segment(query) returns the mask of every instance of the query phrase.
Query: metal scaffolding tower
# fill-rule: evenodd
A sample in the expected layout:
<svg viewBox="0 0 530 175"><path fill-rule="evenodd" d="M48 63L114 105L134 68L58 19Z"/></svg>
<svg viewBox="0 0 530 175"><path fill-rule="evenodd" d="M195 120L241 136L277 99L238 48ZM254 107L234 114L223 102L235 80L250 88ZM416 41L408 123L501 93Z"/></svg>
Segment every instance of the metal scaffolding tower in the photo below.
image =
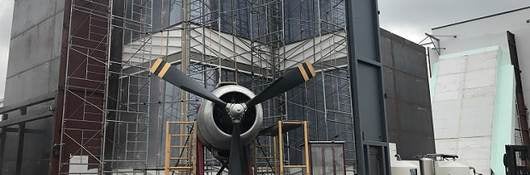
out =
<svg viewBox="0 0 530 175"><path fill-rule="evenodd" d="M103 169L102 153L105 116L108 75L109 71L110 31L112 1L102 2L82 0L78 1L68 1L66 6L70 13L65 20L69 22L64 36L68 42L67 49L63 49L64 59L61 66L60 82L65 83L60 85L58 99L60 105L57 114L60 118L56 124L56 132L54 149L59 153L52 163L52 174L67 174L74 173L80 169L84 172L101 173Z"/></svg>
<svg viewBox="0 0 530 175"><path fill-rule="evenodd" d="M59 99L63 104L58 112L62 119L57 125L60 130L60 137L56 137L56 146L59 157L54 162L52 169L52 174L85 174L122 173L135 172L147 166L150 128L149 112L151 79L147 73L150 61L153 57L149 48L138 47L134 55L127 57L122 57L121 49L123 44L133 41L142 43L146 46L152 43L148 33L151 29L151 0L145 0L101 1L85 0L68 1L67 7L70 11L67 15L69 23L65 36L69 46L64 52L65 56L64 65L60 76L64 84L60 89Z"/></svg>
<svg viewBox="0 0 530 175"><path fill-rule="evenodd" d="M354 143L350 85L347 56L345 24L345 2L341 0L286 1L282 0L166 0L162 1L140 0L73 0L67 6L70 11L68 15L70 22L64 35L69 44L63 51L65 64L61 72L64 84L60 89L60 99L63 105L59 114L63 118L58 124L61 135L54 141L59 157L53 164L59 174L75 174L132 173L163 172L164 160L166 122L185 121L193 122L201 102L199 97L186 93L149 75L148 70L153 59L162 58L172 64L179 64L183 71L209 89L214 89L217 85L235 83L259 92L287 69L309 58L318 70L318 77L302 86L264 103L264 126L274 125L281 119L308 120L310 140L345 140L347 170L354 171ZM308 141L303 139L304 132L293 132L286 135L282 145L284 164L297 164L305 151L296 146ZM218 171L220 164L211 155L205 154L205 173ZM272 139L260 140L265 153L272 153L275 145ZM191 129L181 129L178 134L190 134ZM268 166L265 159L255 165ZM175 139L185 143L185 139Z"/></svg>

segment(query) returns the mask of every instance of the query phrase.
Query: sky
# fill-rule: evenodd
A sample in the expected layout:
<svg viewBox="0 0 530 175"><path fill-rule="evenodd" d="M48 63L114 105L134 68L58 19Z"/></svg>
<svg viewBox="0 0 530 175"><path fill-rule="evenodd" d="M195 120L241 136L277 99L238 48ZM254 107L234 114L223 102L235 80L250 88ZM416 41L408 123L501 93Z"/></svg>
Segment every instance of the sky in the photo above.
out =
<svg viewBox="0 0 530 175"><path fill-rule="evenodd" d="M424 33L430 33L431 28L460 21L524 7L530 5L530 0L379 0L380 18L380 23L381 27L410 40L414 42L419 42L425 37ZM3 98L5 86L5 78L7 70L7 59L9 50L10 30L12 19L14 0L1 0L4 2L0 4L0 23L4 27L0 27L0 98Z"/></svg>
<svg viewBox="0 0 530 175"><path fill-rule="evenodd" d="M429 33L431 28L466 20L524 7L530 6L530 0L379 0L380 20L381 27L417 43L425 37L424 33Z"/></svg>
<svg viewBox="0 0 530 175"><path fill-rule="evenodd" d="M7 71L8 57L9 47L10 35L12 20L13 12L14 0L1 0L4 1L0 5L0 23L3 27L0 27L0 99L3 99L4 95L5 87L5 79Z"/></svg>

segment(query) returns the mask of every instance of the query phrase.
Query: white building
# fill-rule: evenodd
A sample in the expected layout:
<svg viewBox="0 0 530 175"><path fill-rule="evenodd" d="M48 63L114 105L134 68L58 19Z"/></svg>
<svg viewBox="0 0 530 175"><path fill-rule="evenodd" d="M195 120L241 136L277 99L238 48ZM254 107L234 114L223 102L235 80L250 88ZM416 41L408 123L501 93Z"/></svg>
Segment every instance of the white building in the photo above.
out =
<svg viewBox="0 0 530 175"><path fill-rule="evenodd" d="M516 78L510 56L517 54L522 73L522 83L525 101L530 103L530 6L519 9L438 27L432 29L432 35L440 41L434 39L437 49L431 51L431 90L436 148L437 153L458 154L465 163L477 168L480 173L487 174L506 174L503 163L504 145L522 143L521 132L515 130L520 127L517 116L515 86ZM507 30L515 35L516 53L509 50Z"/></svg>

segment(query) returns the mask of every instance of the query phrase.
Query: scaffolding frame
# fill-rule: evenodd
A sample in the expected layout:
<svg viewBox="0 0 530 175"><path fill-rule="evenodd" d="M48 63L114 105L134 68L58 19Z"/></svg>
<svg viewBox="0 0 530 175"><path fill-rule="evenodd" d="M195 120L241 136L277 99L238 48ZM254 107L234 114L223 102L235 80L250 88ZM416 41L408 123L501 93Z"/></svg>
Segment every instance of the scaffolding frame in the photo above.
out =
<svg viewBox="0 0 530 175"><path fill-rule="evenodd" d="M103 143L101 137L104 133L104 124L107 87L108 67L110 48L110 27L112 10L112 1L103 1L80 0L76 1L67 1L65 7L65 21L69 21L67 30L63 31L63 35L66 39L67 47L63 51L60 80L59 91L57 104L59 108L57 112L56 128L54 140L54 148L59 154L52 161L51 174L91 173L93 174L102 173L103 168L102 153Z"/></svg>
<svg viewBox="0 0 530 175"><path fill-rule="evenodd" d="M88 171L93 174L114 173L146 173L150 170L162 171L163 163L149 164L149 157L164 150L163 145L167 135L157 135L155 127L164 126L166 121L176 121L193 122L202 100L194 95L186 93L166 83L156 81L147 72L153 59L162 58L173 64L179 64L185 73L204 84L205 88L212 89L223 83L236 83L258 92L282 75L283 71L309 58L319 70L320 78L262 104L265 110L264 125L276 125L278 121L290 119L313 121L306 124L316 129L309 134L317 140L333 139L336 135L353 140L353 134L342 128L353 127L353 121L343 116L351 116L351 97L343 92L350 92L349 79L341 76L348 73L346 45L345 22L340 18L345 16L343 0L313 0L307 7L317 14L307 19L302 14L287 19L286 4L294 1L276 0L246 0L244 6L238 6L239 0L230 0L229 6L221 8L223 1L201 0L164 0L162 6L169 14L164 24L169 27L153 30L153 0L71 0L70 13L66 15L69 29L65 36L69 42L65 57L66 67L62 74L65 78L62 96L61 121L57 123L61 128L59 140L55 142L61 159L54 165L61 174L74 174L67 169L81 164L97 171ZM90 23L98 28L88 35L77 35L78 26L76 19L80 12L82 18L105 19ZM301 38L295 41L288 41L288 21L307 27L307 31L300 31L300 36L306 36L309 30L311 37ZM78 58L94 61L97 67L84 66L85 74L79 75L69 71L73 65L79 66ZM84 106L88 106L95 111L71 112L68 105L73 99ZM215 170L220 164L209 154L205 154L205 168ZM79 86L70 84L80 77L88 81L81 86L85 93L81 95L73 93ZM305 141L296 139L297 133L291 137L287 135L283 141L288 145L295 145ZM296 157L294 149L287 145L284 157L288 164L291 157ZM84 162L70 162L70 156L78 154L90 158ZM273 153L274 140L263 140L263 145ZM172 10L177 12L180 8L181 18L172 22ZM115 47L113 38L120 36L122 51ZM71 129L87 134L78 137L68 133ZM68 127L71 118L83 123L72 127ZM191 130L183 129L177 134L190 134ZM90 120L83 118L79 121L75 118L91 115ZM69 145L77 145L75 151L68 150ZM121 2L121 11L112 5ZM158 149L149 149L151 141ZM85 123L91 123L88 128L81 127ZM99 75L95 81L91 79L93 75ZM328 88L327 84L341 85ZM352 147L346 147L347 151L354 151ZM290 116L307 116L302 119ZM94 42L93 37L99 38L99 42ZM330 5L321 8L323 2ZM319 122L321 114L325 121ZM152 121L158 117L158 124ZM265 165L266 161L255 164ZM249 24L245 28L239 24ZM161 85L157 90L153 85ZM302 113L293 115L293 111ZM98 53L92 55L91 50ZM167 126L158 132L166 130Z"/></svg>
<svg viewBox="0 0 530 175"><path fill-rule="evenodd" d="M115 19L111 31L123 34L115 38L122 41L113 41L120 45L132 42L133 41L142 43L142 47L137 48L134 54L126 57L122 56L122 51L111 48L114 53L110 59L110 66L109 75L115 84L109 84L109 91L115 92L106 96L106 99L110 102L107 106L107 116L105 121L106 131L104 136L106 153L103 161L107 164L103 173L146 173L149 168L149 149L151 130L152 125L150 120L152 99L151 98L151 86L152 78L147 72L153 59L157 58L152 53L152 49L147 47L153 43L151 35L149 33L152 29L152 0L122 0L119 8L112 9L117 12L111 16Z"/></svg>
<svg viewBox="0 0 530 175"><path fill-rule="evenodd" d="M143 172L147 169L150 121L149 113L151 78L147 73L151 61L154 57L149 49L139 48L134 55L128 58L122 58L120 52L112 48L114 43L126 43L126 39L138 41L151 46L150 30L151 32L151 0L127 0L119 1L97 0L70 0L65 4L70 13L65 13L65 22L69 27L64 31L68 49L63 50L63 64L61 79L64 84L59 95L60 102L58 113L61 117L56 123L60 131L56 131L55 142L58 157L52 161L51 174L95 174L118 173L134 173ZM114 40L116 29L121 31L122 36L118 36L119 40ZM123 7L112 7L117 2Z"/></svg>
<svg viewBox="0 0 530 175"><path fill-rule="evenodd" d="M165 138L164 175L175 174L187 174L192 175L196 174L196 149L195 145L197 144L197 137L196 133L195 122L191 121L166 121ZM178 142L174 142L173 138L178 138ZM173 156L175 151L177 156ZM186 140L183 143L182 140ZM176 127L178 129L173 129Z"/></svg>

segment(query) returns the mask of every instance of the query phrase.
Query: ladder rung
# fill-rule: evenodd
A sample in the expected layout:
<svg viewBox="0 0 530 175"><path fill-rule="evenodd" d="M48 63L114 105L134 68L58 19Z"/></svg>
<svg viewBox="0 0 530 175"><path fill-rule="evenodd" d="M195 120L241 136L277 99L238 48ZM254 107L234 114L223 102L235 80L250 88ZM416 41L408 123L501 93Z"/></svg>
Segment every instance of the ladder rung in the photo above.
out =
<svg viewBox="0 0 530 175"><path fill-rule="evenodd" d="M128 132L128 134L145 134L148 132Z"/></svg>
<svg viewBox="0 0 530 175"><path fill-rule="evenodd" d="M193 169L193 167L168 167L171 169Z"/></svg>
<svg viewBox="0 0 530 175"><path fill-rule="evenodd" d="M191 146L187 145L189 146L175 145L177 146L169 146L172 148L188 148Z"/></svg>
<svg viewBox="0 0 530 175"><path fill-rule="evenodd" d="M126 141L126 142L139 143L145 143L147 141Z"/></svg>
<svg viewBox="0 0 530 175"><path fill-rule="evenodd" d="M256 147L271 147L271 145L256 145Z"/></svg>
<svg viewBox="0 0 530 175"><path fill-rule="evenodd" d="M171 157L170 160L186 160L191 158L183 158Z"/></svg>
<svg viewBox="0 0 530 175"><path fill-rule="evenodd" d="M192 134L171 134L171 136L175 137L182 136L189 136Z"/></svg>
<svg viewBox="0 0 530 175"><path fill-rule="evenodd" d="M305 168L308 166L304 165L284 165L285 168Z"/></svg>

